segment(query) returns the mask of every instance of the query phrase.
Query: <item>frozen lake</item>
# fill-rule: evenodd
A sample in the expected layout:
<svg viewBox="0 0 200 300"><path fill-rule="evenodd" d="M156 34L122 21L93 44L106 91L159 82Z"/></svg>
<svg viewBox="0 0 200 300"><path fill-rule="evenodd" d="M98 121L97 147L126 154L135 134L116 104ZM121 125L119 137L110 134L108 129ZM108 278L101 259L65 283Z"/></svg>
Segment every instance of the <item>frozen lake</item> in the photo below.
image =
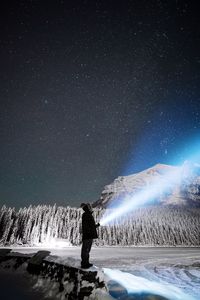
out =
<svg viewBox="0 0 200 300"><path fill-rule="evenodd" d="M170 284L195 297L195 299L199 299L200 291L200 248L170 248L122 247L93 247L91 253L91 260L98 268L107 268L115 270L118 270L156 282L167 284ZM37 252L39 250L43 249L51 251L51 255L57 256L56 260L63 263L70 257L80 261L80 255L81 247L69 247L61 249L39 248L38 247L32 248L18 248L12 248L14 252L31 253Z"/></svg>
<svg viewBox="0 0 200 300"><path fill-rule="evenodd" d="M187 262L191 264L195 261L200 261L200 248L181 248L183 247L176 248L172 248L138 247L116 247L93 247L91 251L91 260L95 265L99 267L120 268L124 268L128 269L135 268L135 266L156 264L155 266L162 264L183 264ZM43 249L51 251L51 255L55 255L58 256L64 260L65 257L71 257L76 259L80 259L80 255L81 247L67 247L62 249L56 248L44 248L32 247L26 248L22 247L18 247L13 249L12 247L13 251L25 253L33 253L39 250Z"/></svg>

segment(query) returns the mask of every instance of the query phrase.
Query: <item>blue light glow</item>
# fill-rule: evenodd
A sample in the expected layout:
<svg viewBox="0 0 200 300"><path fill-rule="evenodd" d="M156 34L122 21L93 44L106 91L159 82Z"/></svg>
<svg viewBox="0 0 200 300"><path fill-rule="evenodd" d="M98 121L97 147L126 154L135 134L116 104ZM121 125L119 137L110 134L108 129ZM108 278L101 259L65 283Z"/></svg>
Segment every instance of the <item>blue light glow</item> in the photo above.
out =
<svg viewBox="0 0 200 300"><path fill-rule="evenodd" d="M168 172L160 178L157 178L147 186L143 189L137 193L131 195L129 194L122 199L119 204L112 203L112 208L115 208L111 211L107 210L105 214L102 218L100 222L101 225L105 225L110 224L120 217L132 212L136 208L149 204L161 194L167 193L171 187L177 184L179 185L187 172L187 177L192 176L192 172L190 175L190 169L192 165L200 167L200 141L199 136L193 137L188 141L187 146L181 148L176 157L171 163L174 167L173 171ZM175 165L179 165L183 165L179 167L175 167Z"/></svg>
<svg viewBox="0 0 200 300"><path fill-rule="evenodd" d="M200 137L198 136L194 136L196 137L191 137L187 142L187 144L181 145L180 146L179 154L177 154L175 158L172 160L172 164L181 164L186 160L191 162L192 163L200 163Z"/></svg>

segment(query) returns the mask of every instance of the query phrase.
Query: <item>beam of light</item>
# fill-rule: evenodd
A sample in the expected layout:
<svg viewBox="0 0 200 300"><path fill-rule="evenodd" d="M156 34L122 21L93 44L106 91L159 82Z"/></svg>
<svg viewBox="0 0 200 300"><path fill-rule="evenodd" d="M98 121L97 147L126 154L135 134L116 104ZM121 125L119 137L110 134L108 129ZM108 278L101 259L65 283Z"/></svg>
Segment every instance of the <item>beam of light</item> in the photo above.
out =
<svg viewBox="0 0 200 300"><path fill-rule="evenodd" d="M180 184L182 177L183 173L185 174L184 177L187 176L184 171L185 167L184 165L180 167L172 167L173 169L167 172L163 175L159 177L155 176L154 180L137 193L127 195L122 199L121 204L117 205L114 209L110 210L106 210L106 212L100 221L100 225L104 225L113 224L114 220L118 219L122 216L126 216L129 212L130 213L135 209L153 201L161 195L166 193L170 191L176 184Z"/></svg>
<svg viewBox="0 0 200 300"><path fill-rule="evenodd" d="M103 271L107 277L107 280L113 280L121 285L127 290L128 294L143 295L147 294L158 295L164 297L169 300L198 300L194 298L194 297L187 294L183 293L183 291L177 287L167 283L163 283L149 280L142 277L136 276L132 274L113 269L103 268Z"/></svg>

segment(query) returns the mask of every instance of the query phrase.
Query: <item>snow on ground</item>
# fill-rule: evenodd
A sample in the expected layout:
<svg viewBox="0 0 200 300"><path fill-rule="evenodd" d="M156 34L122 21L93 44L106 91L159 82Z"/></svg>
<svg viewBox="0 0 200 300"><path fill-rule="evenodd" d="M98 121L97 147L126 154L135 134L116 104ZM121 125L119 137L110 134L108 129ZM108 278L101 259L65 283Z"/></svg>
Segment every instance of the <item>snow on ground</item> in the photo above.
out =
<svg viewBox="0 0 200 300"><path fill-rule="evenodd" d="M111 274L113 269L116 273L123 270L122 277L129 280L130 284L135 280L136 276L143 279L145 285L148 281L152 282L152 286L156 283L167 285L169 289L177 288L181 289L182 292L194 297L194 299L199 299L200 291L200 248L163 248L111 247L93 247L91 253L91 260L98 268L102 268L106 272ZM73 265L79 268L80 264L80 247L67 247L62 249L54 248L50 248L48 249L54 257L53 259L61 263ZM33 253L43 249L38 247L32 248L21 248L17 247L12 249L14 251L24 253ZM109 270L111 268L111 272L105 270ZM181 300L184 298L176 298ZM126 276L124 272L128 273Z"/></svg>

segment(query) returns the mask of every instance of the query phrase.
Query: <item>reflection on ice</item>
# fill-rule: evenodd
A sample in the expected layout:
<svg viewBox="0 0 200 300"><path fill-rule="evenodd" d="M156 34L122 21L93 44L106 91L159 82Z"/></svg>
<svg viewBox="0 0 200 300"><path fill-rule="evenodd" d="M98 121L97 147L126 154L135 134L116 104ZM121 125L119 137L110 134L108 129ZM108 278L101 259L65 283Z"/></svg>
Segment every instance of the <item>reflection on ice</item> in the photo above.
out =
<svg viewBox="0 0 200 300"><path fill-rule="evenodd" d="M124 272L117 270L104 268L103 270L106 275L109 281L109 279L114 281L118 283L124 287L127 290L128 294L135 294L140 295L145 294L158 295L164 297L169 300L195 300L195 298L194 297L184 293L181 289L165 282L160 282L152 281L142 277L136 276L132 274Z"/></svg>

